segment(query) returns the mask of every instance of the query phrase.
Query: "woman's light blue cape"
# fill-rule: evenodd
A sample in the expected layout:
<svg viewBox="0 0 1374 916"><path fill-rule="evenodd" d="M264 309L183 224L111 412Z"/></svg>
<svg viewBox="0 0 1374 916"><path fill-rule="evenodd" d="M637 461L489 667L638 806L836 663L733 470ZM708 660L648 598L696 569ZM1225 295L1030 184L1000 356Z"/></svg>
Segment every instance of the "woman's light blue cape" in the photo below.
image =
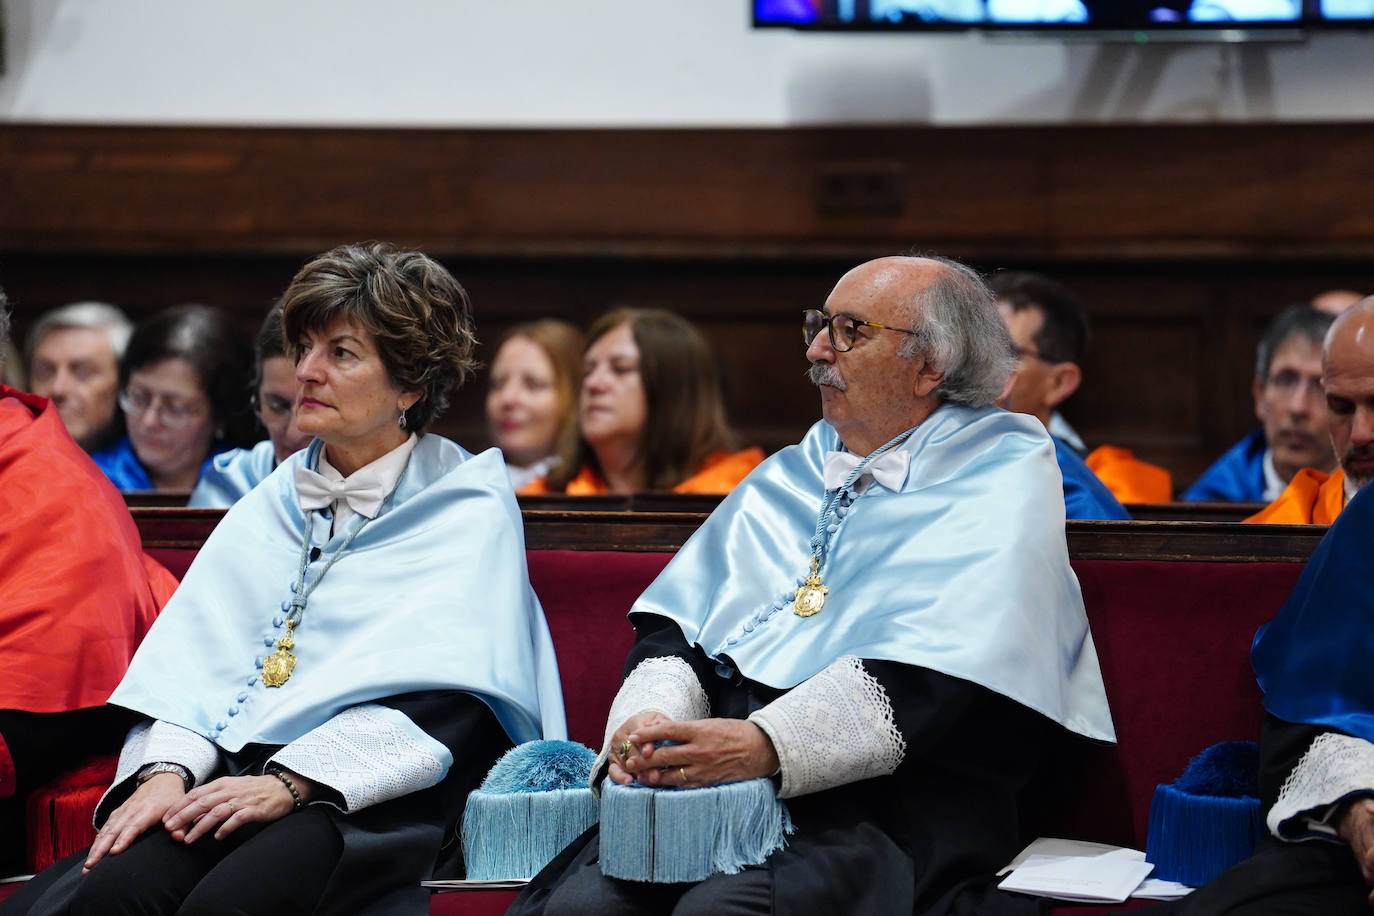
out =
<svg viewBox="0 0 1374 916"><path fill-rule="evenodd" d="M521 518L500 453L494 448L474 457L447 439L428 434L419 439L396 491L314 590L295 634L297 666L283 687L265 688L260 677L262 662L285 632L284 619L299 566L304 518L293 483L297 465L317 466L320 441L295 454L225 514L140 647L110 702L194 730L232 753L251 743L286 744L353 705L415 691L454 689L472 693L489 704L514 742L566 736L560 684L552 643L541 608L528 582ZM363 518L356 515L345 530L329 537L330 520L319 512L312 513L311 543L322 551L306 573L311 582Z"/></svg>
<svg viewBox="0 0 1374 916"><path fill-rule="evenodd" d="M910 453L910 470L900 493L874 484L853 503L832 537L821 577L830 591L821 612L806 619L793 614L791 600L809 568L810 542L823 496L822 470L825 453L843 448L835 430L822 420L798 443L770 457L739 485L687 543L630 611L669 617L711 657L730 660L747 677L777 688L792 688L844 654L916 665L979 683L1094 739L1114 740L1114 731L1078 584L1067 555L1062 484L1050 438L1036 419L996 409L943 405L898 448Z"/></svg>
<svg viewBox="0 0 1374 916"><path fill-rule="evenodd" d="M1343 509L1308 562L1294 590L1277 616L1257 632L1250 659L1264 694L1265 709L1285 721L1329 726L1374 743L1374 604L1374 570L1369 552L1374 541L1374 486L1364 486Z"/></svg>
<svg viewBox="0 0 1374 916"><path fill-rule="evenodd" d="M258 443L251 449L234 449L216 456L204 471L191 495L188 506L192 508L226 508L232 506L250 490L269 476L276 466L275 446L270 439Z"/></svg>

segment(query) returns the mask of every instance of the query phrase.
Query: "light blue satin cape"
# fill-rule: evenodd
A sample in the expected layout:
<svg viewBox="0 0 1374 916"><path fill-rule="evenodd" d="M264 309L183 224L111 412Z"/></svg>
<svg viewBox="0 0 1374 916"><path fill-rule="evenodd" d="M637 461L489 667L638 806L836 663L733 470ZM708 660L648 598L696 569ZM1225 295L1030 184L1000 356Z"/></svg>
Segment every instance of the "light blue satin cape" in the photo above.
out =
<svg viewBox="0 0 1374 916"><path fill-rule="evenodd" d="M251 449L234 449L214 457L208 467L204 470L191 495L188 508L226 508L233 505L248 492L269 476L276 466L275 444L269 439L258 443Z"/></svg>
<svg viewBox="0 0 1374 916"><path fill-rule="evenodd" d="M1051 440L1037 419L992 408L976 409L946 404L925 420L899 448L911 453L909 475L899 493L875 484L855 500L832 535L821 577L830 590L820 614L804 619L791 612L795 590L809 570L810 542L823 496L823 455L843 447L835 430L822 420L800 442L770 457L734 489L631 609L631 614L654 614L675 620L687 639L718 660L729 660L748 678L782 690L795 686L844 654L920 666L984 685L1090 738L1114 741L1114 731L1079 586L1068 560L1062 485Z"/></svg>
<svg viewBox="0 0 1374 916"><path fill-rule="evenodd" d="M314 590L295 634L297 666L283 687L265 688L260 677L261 664L285 630L284 619L299 565L304 518L293 482L298 464L316 467L321 441L288 458L261 484L230 509L208 539L134 657L110 702L193 730L233 753L250 743L287 744L350 706L414 691L451 689L468 692L488 703L514 742L566 736L560 681L546 620L528 581L521 518L499 450L474 456L442 437L427 434L419 439L397 489ZM309 566L306 582L312 581L363 518L358 516L331 538L326 513L313 512L310 539L322 552Z"/></svg>

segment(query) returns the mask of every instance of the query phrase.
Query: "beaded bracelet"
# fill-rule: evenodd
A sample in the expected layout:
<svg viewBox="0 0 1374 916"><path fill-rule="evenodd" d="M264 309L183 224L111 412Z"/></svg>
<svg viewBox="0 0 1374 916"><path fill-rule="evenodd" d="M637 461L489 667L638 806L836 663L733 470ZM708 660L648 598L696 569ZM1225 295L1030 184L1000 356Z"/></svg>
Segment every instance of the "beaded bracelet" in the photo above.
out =
<svg viewBox="0 0 1374 916"><path fill-rule="evenodd" d="M288 790L294 800L293 810L298 810L303 807L303 801L297 788L289 776L283 770L277 769L272 771L272 775L277 776Z"/></svg>

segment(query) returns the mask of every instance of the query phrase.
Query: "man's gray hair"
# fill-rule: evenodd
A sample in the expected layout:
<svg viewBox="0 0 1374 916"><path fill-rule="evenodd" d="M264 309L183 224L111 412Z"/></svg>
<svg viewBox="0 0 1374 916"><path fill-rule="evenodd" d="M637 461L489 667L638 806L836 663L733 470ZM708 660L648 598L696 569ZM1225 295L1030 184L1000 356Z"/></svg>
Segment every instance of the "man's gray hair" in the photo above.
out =
<svg viewBox="0 0 1374 916"><path fill-rule="evenodd" d="M1325 337L1336 317L1330 313L1320 311L1305 303L1298 303L1285 308L1268 326L1257 347L1255 370L1255 379L1263 384L1267 381L1274 357L1278 350L1293 338L1305 339L1319 347L1323 345Z"/></svg>
<svg viewBox="0 0 1374 916"><path fill-rule="evenodd" d="M932 255L918 255L942 266L935 280L907 305L912 325L918 336L910 337L898 352L903 358L912 359L924 350L932 364L945 374L936 391L944 401L971 407L982 407L993 403L1003 391L1016 363L1008 330L997 309L994 294L976 271L953 260Z"/></svg>
<svg viewBox="0 0 1374 916"><path fill-rule="evenodd" d="M122 358L133 330L133 323L117 306L93 300L69 304L49 311L40 316L28 333L25 344L25 356L31 364L36 347L45 335L55 330L71 328L107 329L111 348L117 362Z"/></svg>

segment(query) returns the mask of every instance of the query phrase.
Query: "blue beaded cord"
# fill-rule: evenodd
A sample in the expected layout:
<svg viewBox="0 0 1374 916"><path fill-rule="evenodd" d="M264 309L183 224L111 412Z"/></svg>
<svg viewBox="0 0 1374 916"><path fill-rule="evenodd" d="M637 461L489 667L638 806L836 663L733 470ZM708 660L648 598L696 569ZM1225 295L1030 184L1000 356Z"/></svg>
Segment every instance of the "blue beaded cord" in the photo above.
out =
<svg viewBox="0 0 1374 916"><path fill-rule="evenodd" d="M913 427L895 437L863 459L850 473L839 487L827 490L818 518L816 529L810 543L813 557L817 560L817 571L823 567L830 537L839 527L838 519L831 528L831 516L844 517L857 496L850 491L854 483L864 472L868 464L886 452L899 445L918 428ZM771 604L761 608L742 624L735 634L724 642L712 655L719 657L794 601L795 591L806 581L798 577L790 590L784 590ZM719 676L727 676L718 671Z"/></svg>

